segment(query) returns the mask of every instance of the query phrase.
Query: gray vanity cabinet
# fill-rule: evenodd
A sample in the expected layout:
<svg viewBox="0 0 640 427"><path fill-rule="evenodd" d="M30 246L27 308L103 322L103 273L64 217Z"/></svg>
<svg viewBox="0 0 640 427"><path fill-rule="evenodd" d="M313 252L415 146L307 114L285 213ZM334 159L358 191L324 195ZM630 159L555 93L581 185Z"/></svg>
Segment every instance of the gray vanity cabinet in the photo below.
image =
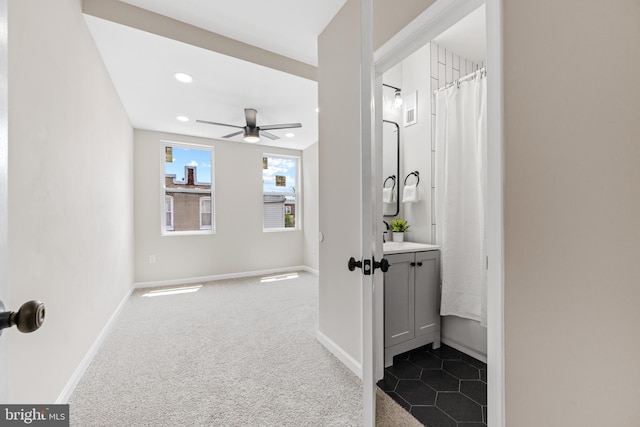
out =
<svg viewBox="0 0 640 427"><path fill-rule="evenodd" d="M434 348L438 348L440 344L440 287L439 272L440 252L435 250L420 252L410 252L384 255L391 266L384 276L384 328L385 350L385 367L392 365L393 361L393 356L430 343L434 343Z"/></svg>

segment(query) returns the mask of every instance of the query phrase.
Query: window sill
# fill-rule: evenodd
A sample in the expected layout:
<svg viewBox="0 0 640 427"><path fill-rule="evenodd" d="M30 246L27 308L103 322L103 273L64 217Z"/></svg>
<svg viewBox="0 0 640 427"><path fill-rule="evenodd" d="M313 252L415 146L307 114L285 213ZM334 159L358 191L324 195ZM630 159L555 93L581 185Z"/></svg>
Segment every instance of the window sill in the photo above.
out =
<svg viewBox="0 0 640 427"><path fill-rule="evenodd" d="M286 228L271 228L267 229L263 228L263 232L267 233L282 232L289 232L300 231L301 229L297 227L288 227Z"/></svg>
<svg viewBox="0 0 640 427"><path fill-rule="evenodd" d="M213 235L216 233L212 230L192 230L188 231L173 231L167 232L165 231L161 232L161 236L163 237L182 236L205 235Z"/></svg>

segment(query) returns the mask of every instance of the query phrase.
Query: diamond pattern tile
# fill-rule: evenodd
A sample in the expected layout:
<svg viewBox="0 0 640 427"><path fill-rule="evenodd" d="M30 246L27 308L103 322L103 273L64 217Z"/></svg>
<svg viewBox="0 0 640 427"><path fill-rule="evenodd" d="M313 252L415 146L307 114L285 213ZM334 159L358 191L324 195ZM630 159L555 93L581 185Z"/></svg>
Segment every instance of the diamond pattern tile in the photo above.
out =
<svg viewBox="0 0 640 427"><path fill-rule="evenodd" d="M486 427L487 401L486 364L451 347L443 344L439 349L432 349L431 344L394 357L394 365L386 369L384 378L377 385L423 424L429 427Z"/></svg>

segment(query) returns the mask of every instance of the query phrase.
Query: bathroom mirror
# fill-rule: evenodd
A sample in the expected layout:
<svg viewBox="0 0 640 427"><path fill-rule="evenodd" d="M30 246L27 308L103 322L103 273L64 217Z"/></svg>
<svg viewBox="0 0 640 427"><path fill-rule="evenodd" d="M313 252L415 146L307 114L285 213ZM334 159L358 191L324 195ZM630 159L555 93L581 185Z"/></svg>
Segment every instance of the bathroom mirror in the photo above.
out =
<svg viewBox="0 0 640 427"><path fill-rule="evenodd" d="M398 215L400 206L399 197L399 189L402 181L400 173L400 138L399 125L394 121L383 120L383 190L383 216L388 217L393 217Z"/></svg>

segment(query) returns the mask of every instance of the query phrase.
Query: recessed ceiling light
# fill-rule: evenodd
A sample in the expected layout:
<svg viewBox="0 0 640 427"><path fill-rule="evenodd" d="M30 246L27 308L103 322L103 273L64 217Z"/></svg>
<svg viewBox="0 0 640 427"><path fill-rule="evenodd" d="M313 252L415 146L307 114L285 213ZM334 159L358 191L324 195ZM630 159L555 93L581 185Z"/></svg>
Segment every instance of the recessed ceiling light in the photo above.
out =
<svg viewBox="0 0 640 427"><path fill-rule="evenodd" d="M295 134L293 133L286 133L285 136L290 138L295 137Z"/></svg>
<svg viewBox="0 0 640 427"><path fill-rule="evenodd" d="M176 117L177 120L183 122L188 122L189 120L189 118L185 116L181 116L181 115Z"/></svg>
<svg viewBox="0 0 640 427"><path fill-rule="evenodd" d="M319 111L319 107L316 107L315 112L318 113Z"/></svg>
<svg viewBox="0 0 640 427"><path fill-rule="evenodd" d="M178 81L185 83L190 83L193 81L193 77L190 75L185 73L179 72L177 73L175 73L174 76Z"/></svg>

